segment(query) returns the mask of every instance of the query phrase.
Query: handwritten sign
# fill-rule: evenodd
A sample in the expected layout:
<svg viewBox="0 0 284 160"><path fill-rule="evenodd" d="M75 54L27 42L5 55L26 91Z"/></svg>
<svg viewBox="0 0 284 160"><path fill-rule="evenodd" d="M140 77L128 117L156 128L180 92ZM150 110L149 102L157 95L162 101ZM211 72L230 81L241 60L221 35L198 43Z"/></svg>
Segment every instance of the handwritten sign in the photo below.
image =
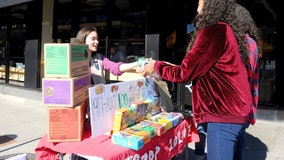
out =
<svg viewBox="0 0 284 160"><path fill-rule="evenodd" d="M137 101L141 101L158 95L157 88L156 84L152 78L142 78L144 79L139 79L131 81L121 82L103 85L104 84L99 84L89 88L89 103L90 109L91 129L93 138L99 135L104 134L112 130L113 126L114 116L116 110L120 108L126 108L131 106L131 104Z"/></svg>

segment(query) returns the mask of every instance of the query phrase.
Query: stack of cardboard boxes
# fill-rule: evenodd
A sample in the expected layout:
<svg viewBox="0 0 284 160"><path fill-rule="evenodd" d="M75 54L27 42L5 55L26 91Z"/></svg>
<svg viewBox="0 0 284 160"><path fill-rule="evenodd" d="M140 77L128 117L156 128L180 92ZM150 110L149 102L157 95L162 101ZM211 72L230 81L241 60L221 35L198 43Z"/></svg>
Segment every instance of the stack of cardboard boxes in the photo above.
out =
<svg viewBox="0 0 284 160"><path fill-rule="evenodd" d="M88 46L86 45L63 43L46 43L44 46L44 77L42 80L42 93L44 105L48 107L47 120L47 136L49 142L81 141L84 128L85 115L85 111L88 101L88 89L91 83L90 79L89 62L90 55L88 52Z"/></svg>

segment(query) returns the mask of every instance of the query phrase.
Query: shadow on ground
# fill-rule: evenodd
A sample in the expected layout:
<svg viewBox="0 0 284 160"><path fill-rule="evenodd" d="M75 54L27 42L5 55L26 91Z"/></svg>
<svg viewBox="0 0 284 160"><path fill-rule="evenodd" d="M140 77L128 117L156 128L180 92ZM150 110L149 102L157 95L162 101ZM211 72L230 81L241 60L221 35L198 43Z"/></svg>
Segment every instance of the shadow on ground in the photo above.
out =
<svg viewBox="0 0 284 160"><path fill-rule="evenodd" d="M252 135L248 133L246 133L245 138L245 159L250 160L265 160L267 156L268 149L266 145L266 144L263 143L259 138L255 137Z"/></svg>
<svg viewBox="0 0 284 160"><path fill-rule="evenodd" d="M18 136L14 134L10 134L8 135L0 135L0 147L3 146L10 144L14 142L15 142L15 140L17 137Z"/></svg>
<svg viewBox="0 0 284 160"><path fill-rule="evenodd" d="M248 133L246 133L245 136L245 160L265 160L267 157L268 148L267 147L260 139ZM188 147L187 152L188 155L186 157L186 152L184 152L179 155L171 159L174 160L194 160L194 149ZM206 159L207 158L203 159L206 160ZM187 157L189 158L186 158Z"/></svg>

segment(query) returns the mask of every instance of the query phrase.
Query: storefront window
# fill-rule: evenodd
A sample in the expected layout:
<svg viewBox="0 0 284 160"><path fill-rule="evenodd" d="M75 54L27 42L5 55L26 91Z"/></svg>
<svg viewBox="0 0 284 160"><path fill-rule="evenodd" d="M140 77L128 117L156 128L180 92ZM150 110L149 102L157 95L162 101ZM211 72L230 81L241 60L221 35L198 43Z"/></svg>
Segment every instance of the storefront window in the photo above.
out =
<svg viewBox="0 0 284 160"><path fill-rule="evenodd" d="M32 2L22 3L18 4L9 6L5 8L0 8L0 16L1 20L0 25L0 73L0 82L19 86L25 86L25 77L32 77L29 75L33 75L37 74L35 67L29 67L30 68L27 72L26 67L26 62L31 61L30 58L31 52L39 48L33 49L27 47L27 42L32 39L40 39L41 33L42 16L41 15L42 10L40 1L30 1ZM35 61L33 60L33 63L38 63ZM32 82L31 78L28 82ZM28 65L32 65L29 62Z"/></svg>

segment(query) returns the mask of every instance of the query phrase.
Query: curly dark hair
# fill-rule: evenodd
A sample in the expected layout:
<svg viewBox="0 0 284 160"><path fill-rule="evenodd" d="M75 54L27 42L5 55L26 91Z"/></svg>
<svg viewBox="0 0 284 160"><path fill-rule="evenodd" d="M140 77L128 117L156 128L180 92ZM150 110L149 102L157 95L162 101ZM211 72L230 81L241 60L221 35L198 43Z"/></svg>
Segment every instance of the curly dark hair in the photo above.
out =
<svg viewBox="0 0 284 160"><path fill-rule="evenodd" d="M241 31L244 33L245 33L249 34L251 38L253 38L256 42L258 47L259 55L260 57L261 55L261 51L259 43L260 38L259 36L259 32L255 22L249 11L243 6L239 4L238 3L235 9L235 12L237 16L237 20ZM247 40L246 38L245 41Z"/></svg>
<svg viewBox="0 0 284 160"><path fill-rule="evenodd" d="M237 16L235 10L237 3L233 0L205 0L204 3L203 10L202 8L203 14L201 15L197 14L194 20L195 28L195 30L189 43L187 48L187 52L191 48L195 41L197 37L198 32L203 28L207 26L209 26L221 21L227 23L232 29L233 30L239 45L240 57L241 55L242 61L246 64L250 63L249 62L249 50L247 47L245 39L245 35L243 30L241 30L239 22L236 19Z"/></svg>

